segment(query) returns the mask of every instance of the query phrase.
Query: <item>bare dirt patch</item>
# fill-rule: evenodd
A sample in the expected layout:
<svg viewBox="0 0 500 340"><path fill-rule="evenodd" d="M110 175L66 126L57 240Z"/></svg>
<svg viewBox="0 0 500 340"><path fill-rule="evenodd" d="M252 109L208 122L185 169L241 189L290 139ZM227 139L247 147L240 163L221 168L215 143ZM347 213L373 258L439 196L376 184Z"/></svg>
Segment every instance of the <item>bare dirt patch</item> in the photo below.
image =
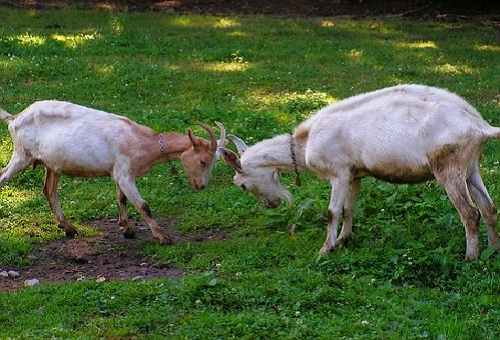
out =
<svg viewBox="0 0 500 340"><path fill-rule="evenodd" d="M35 244L31 256L34 265L17 270L21 275L16 278L0 278L0 291L10 291L17 290L23 287L26 280L37 279L42 283L64 283L73 282L83 279L113 281L144 280L181 277L185 272L181 269L151 263L148 258L141 256L141 252L144 247L142 240L153 240L149 229L144 221L131 222L136 232L137 238L133 239L124 239L122 230L115 219L106 218L88 223L99 230L99 235L91 237L79 237L72 239L60 239L50 242ZM188 242L207 242L226 239L228 236L228 232L206 233L183 235L174 229L168 219L158 220L159 225L166 234L171 235L174 244Z"/></svg>

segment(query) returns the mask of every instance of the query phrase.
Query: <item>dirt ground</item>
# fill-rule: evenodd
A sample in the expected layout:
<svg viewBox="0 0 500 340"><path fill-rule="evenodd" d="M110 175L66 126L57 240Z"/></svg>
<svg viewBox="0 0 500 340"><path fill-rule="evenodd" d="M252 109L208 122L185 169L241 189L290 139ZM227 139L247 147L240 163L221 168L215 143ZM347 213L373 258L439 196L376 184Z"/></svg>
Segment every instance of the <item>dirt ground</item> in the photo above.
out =
<svg viewBox="0 0 500 340"><path fill-rule="evenodd" d="M33 265L22 268L0 268L0 270L15 270L21 275L16 278L0 278L0 291L10 291L17 290L25 286L25 280L37 279L42 283L62 283L73 282L84 279L102 281L131 280L143 280L179 277L185 273L180 269L152 263L140 254L144 246L142 240L152 240L150 230L144 221L131 222L136 232L137 238L133 239L124 239L122 230L115 219L109 218L91 222L87 224L98 229L99 235L92 237L79 237L72 239L64 238L49 242L34 245L34 249L30 256ZM172 239L175 244L187 242L210 242L216 240L225 240L228 236L227 232L182 235L175 230L168 219L158 220L159 225Z"/></svg>
<svg viewBox="0 0 500 340"><path fill-rule="evenodd" d="M356 18L369 16L373 17L382 16L394 16L413 20L417 19L438 20L443 21L450 20L475 20L484 17L498 19L500 15L500 1L482 0L471 1L467 0L321 0L179 0L160 1L156 0L92 0L88 1L76 0L57 0L49 1L27 0L14 1L10 0L0 0L0 5L16 7L43 8L64 8L70 6L78 8L95 7L111 10L143 11L147 10L170 11L177 13L219 14L225 15L234 14L267 14L283 16L346 16Z"/></svg>

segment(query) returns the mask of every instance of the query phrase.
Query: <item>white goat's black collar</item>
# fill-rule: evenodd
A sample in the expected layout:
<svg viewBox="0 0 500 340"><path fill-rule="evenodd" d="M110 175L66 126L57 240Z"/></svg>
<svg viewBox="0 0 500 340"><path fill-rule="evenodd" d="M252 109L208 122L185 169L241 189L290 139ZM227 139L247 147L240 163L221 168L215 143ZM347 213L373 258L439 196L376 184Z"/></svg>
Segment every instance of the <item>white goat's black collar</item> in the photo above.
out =
<svg viewBox="0 0 500 340"><path fill-rule="evenodd" d="M179 174L178 173L178 171L173 164L169 158L167 153L164 148L163 138L162 133L159 133L159 137L158 142L161 153L164 154L170 166L170 172L175 175Z"/></svg>
<svg viewBox="0 0 500 340"><path fill-rule="evenodd" d="M296 143L295 138L292 134L291 136L290 143L290 149L292 161L294 168L294 172L296 175L296 182L295 180L296 185L300 187L301 185L300 173L299 173L296 155Z"/></svg>

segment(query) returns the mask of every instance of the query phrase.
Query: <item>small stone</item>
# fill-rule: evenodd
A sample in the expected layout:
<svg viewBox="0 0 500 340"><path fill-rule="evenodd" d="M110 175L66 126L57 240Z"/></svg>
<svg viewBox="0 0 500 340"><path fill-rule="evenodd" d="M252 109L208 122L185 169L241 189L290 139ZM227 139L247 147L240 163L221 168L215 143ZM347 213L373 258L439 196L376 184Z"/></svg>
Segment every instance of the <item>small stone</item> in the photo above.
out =
<svg viewBox="0 0 500 340"><path fill-rule="evenodd" d="M140 267L147 267L150 265L148 263L144 262L140 264Z"/></svg>
<svg viewBox="0 0 500 340"><path fill-rule="evenodd" d="M139 276L141 275L137 276L136 276L131 279L133 281L137 281L143 279L143 276Z"/></svg>
<svg viewBox="0 0 500 340"><path fill-rule="evenodd" d="M24 286L26 287L30 286L34 286L40 283L40 281L39 280L35 278L36 279L29 279L24 281Z"/></svg>
<svg viewBox="0 0 500 340"><path fill-rule="evenodd" d="M114 223L118 222L118 219L114 218L111 218L109 221L109 222Z"/></svg>
<svg viewBox="0 0 500 340"><path fill-rule="evenodd" d="M103 276L98 276L95 281L100 283L101 282L105 282L106 280L107 279Z"/></svg>
<svg viewBox="0 0 500 340"><path fill-rule="evenodd" d="M8 278L9 276L7 271L1 271L0 273L0 277L4 278Z"/></svg>
<svg viewBox="0 0 500 340"><path fill-rule="evenodd" d="M11 278L16 278L20 276L21 275L17 272L12 270L10 271L8 271L8 276Z"/></svg>

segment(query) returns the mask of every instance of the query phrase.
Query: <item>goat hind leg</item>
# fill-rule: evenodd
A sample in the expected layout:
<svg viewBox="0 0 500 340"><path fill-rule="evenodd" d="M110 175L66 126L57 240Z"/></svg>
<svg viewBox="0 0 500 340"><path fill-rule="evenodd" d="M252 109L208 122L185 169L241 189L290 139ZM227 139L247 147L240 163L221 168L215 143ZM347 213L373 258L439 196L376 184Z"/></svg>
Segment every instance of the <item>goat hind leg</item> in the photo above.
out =
<svg viewBox="0 0 500 340"><path fill-rule="evenodd" d="M118 184L117 182L116 185L116 189L118 202L119 214L119 225L123 227L124 229L124 234L123 232L124 237L128 239L132 239L136 237L135 231L134 230L129 224L128 217L126 209L127 198Z"/></svg>
<svg viewBox="0 0 500 340"><path fill-rule="evenodd" d="M474 205L468 191L465 175L461 173L447 173L449 174L439 173L434 175L437 180L444 188L448 197L457 210L465 227L466 235L466 259L477 259L479 255L478 234L480 214L478 210Z"/></svg>
<svg viewBox="0 0 500 340"><path fill-rule="evenodd" d="M72 238L77 232L76 228L72 224L68 222L62 210L57 198L57 192L56 194L58 179L58 175L48 168L46 168L46 172L45 181L44 185L43 192L51 207L51 209L55 218L59 228L64 229L67 237Z"/></svg>
<svg viewBox="0 0 500 340"><path fill-rule="evenodd" d="M14 152L13 156L6 167L1 170L0 175L0 187L4 186L6 182L13 178L17 174L28 167L30 165L30 161L24 157L24 155Z"/></svg>
<svg viewBox="0 0 500 340"><path fill-rule="evenodd" d="M479 164L469 176L467 183L468 189L477 205L488 229L488 246L499 250L499 239L497 222L498 222L497 210L485 187L479 172Z"/></svg>

